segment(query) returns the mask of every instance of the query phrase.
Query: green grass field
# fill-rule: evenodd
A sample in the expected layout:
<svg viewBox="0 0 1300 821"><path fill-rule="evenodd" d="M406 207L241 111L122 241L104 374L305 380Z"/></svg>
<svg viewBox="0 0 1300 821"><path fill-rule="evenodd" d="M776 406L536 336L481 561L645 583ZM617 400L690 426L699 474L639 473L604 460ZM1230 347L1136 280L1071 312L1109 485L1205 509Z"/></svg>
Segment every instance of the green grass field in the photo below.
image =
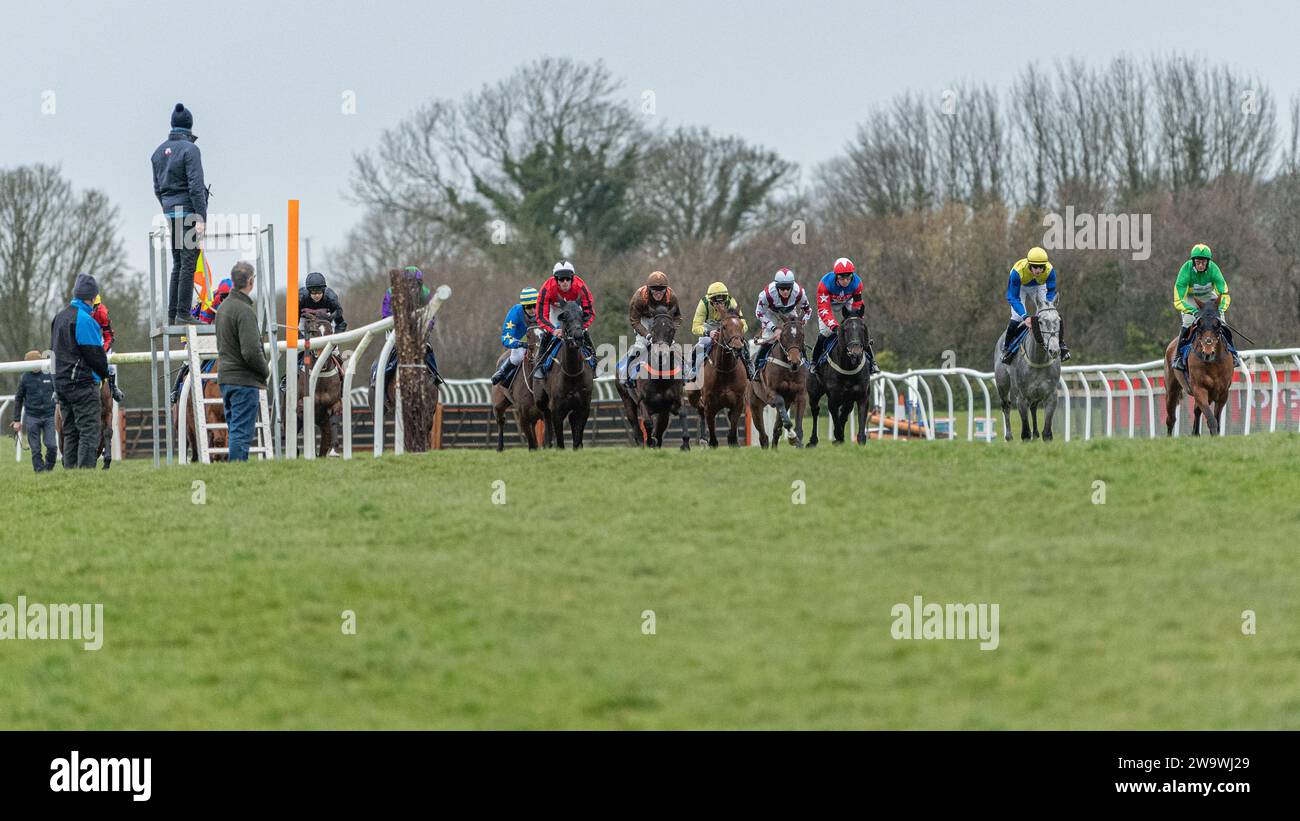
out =
<svg viewBox="0 0 1300 821"><path fill-rule="evenodd" d="M0 641L3 728L1300 728L1300 435L1239 438L995 444L874 442L862 448L637 452L621 449L536 453L445 452L397 458L154 469L138 460L103 471L33 476L28 465L3 460L1 602L103 602L104 645L92 653L73 641ZM891 607L917 595L929 602L986 602L1000 606L1000 647L983 652L975 641L901 641L891 638ZM1257 635L1242 635L1243 610L1257 613ZM194 480L206 481L206 504L193 504ZM356 635L341 630L344 610L356 613ZM644 610L655 611L655 635L642 634ZM806 505L792 504L794 481L806 484ZM496 480L505 480L505 505L492 504ZM1105 482L1105 504L1093 504L1095 480Z"/></svg>

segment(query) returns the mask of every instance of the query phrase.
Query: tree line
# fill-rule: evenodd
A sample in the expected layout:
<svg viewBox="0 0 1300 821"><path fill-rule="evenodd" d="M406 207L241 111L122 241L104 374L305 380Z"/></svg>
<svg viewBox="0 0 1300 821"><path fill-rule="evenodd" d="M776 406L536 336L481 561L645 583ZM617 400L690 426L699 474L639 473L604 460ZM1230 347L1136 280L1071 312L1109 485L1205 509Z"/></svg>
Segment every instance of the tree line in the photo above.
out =
<svg viewBox="0 0 1300 821"><path fill-rule="evenodd" d="M1009 266L1045 237L1044 217L1066 213L1150 215L1150 253L1140 260L1127 248L1048 248L1059 273L1067 336L1080 361L1155 358L1177 326L1170 298L1174 274L1194 242L1210 243L1233 291L1232 321L1263 346L1296 344L1300 322L1300 96L1281 104L1257 77L1192 57L1177 55L1094 64L1077 59L1026 65L1007 89L968 81L930 92L908 91L866 112L838 156L806 171L767 147L702 127L665 124L604 65L554 57L522 65L509 76L458 99L430 99L354 159L347 196L364 212L325 267L355 323L376 317L390 267L412 263L455 290L438 324L439 362L450 377L485 375L499 354L498 325L523 285L539 286L558 258L571 257L597 297L597 342L624 335L627 299L651 270L665 270L690 311L710 281L726 281L747 313L776 268L789 265L810 288L839 255L854 259L864 280L870 329L886 367L934 366L951 350L962 363L985 368L1008 312L1003 296ZM9 360L45 343L49 320L78 270L90 271L112 292L120 349L144 347L141 274L127 270L116 209L100 191L75 192L55 167L32 166L0 171L0 356Z"/></svg>

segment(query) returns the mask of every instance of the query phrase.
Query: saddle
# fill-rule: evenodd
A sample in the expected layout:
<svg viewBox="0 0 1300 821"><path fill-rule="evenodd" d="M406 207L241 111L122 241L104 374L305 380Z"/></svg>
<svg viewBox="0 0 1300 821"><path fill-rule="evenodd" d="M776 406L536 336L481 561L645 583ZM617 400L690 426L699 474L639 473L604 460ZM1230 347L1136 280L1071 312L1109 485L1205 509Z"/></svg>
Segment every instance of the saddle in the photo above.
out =
<svg viewBox="0 0 1300 821"><path fill-rule="evenodd" d="M1004 354L1012 354L1018 351L1026 338L1030 332L1029 327L1023 327L1013 339L1010 345L1005 349Z"/></svg>
<svg viewBox="0 0 1300 821"><path fill-rule="evenodd" d="M555 359L558 355L564 340L559 337L553 337L550 341L548 347L541 357L541 370L543 374L547 374ZM583 351L584 351L586 363L595 370L596 366L596 359L594 351L584 345Z"/></svg>

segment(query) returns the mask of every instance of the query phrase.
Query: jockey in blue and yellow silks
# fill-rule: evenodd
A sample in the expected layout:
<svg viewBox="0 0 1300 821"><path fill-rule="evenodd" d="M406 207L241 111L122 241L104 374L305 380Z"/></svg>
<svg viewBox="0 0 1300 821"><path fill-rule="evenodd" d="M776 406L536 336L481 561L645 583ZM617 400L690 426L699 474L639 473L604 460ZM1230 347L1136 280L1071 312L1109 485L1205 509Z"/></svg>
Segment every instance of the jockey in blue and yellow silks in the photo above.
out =
<svg viewBox="0 0 1300 821"><path fill-rule="evenodd" d="M509 355L501 364L491 378L491 384L510 384L516 371L523 360L527 349L526 337L528 330L536 325L535 311L538 298L538 291L530 286L520 290L519 302L510 309L503 323L501 338L502 345L509 351Z"/></svg>
<svg viewBox="0 0 1300 821"><path fill-rule="evenodd" d="M1034 294L1040 303L1055 304L1057 297L1057 274L1044 249L1038 246L1030 249L1026 257L1014 264L1010 270L1006 295L1011 311L1011 318L1005 333L1003 362L1010 364L1018 348L1013 345L1029 315L1023 300L1027 294ZM1062 320L1060 340L1061 361L1070 359L1070 352L1064 341L1063 324Z"/></svg>

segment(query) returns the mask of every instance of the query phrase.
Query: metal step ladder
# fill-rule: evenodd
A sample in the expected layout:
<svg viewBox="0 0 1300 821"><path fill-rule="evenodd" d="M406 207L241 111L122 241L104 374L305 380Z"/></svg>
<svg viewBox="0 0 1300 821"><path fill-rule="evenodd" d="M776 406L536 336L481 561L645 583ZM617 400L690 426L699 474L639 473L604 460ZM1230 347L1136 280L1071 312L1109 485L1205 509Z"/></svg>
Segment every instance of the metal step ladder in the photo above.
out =
<svg viewBox="0 0 1300 821"><path fill-rule="evenodd" d="M229 454L228 438L226 447L214 447L209 444L209 430L228 430L227 422L211 423L207 421L206 406L215 404L220 405L224 403L221 397L207 397L203 389L204 383L217 379L219 374L215 371L203 372L201 367L205 353L210 360L216 355L216 335L199 334L194 326L187 326L186 331L188 356L190 368L189 378L196 442L200 463L209 464L213 454ZM271 415L266 389L262 387L259 391L259 412L255 426L257 442L249 447L249 453L264 459L274 459L274 454Z"/></svg>

